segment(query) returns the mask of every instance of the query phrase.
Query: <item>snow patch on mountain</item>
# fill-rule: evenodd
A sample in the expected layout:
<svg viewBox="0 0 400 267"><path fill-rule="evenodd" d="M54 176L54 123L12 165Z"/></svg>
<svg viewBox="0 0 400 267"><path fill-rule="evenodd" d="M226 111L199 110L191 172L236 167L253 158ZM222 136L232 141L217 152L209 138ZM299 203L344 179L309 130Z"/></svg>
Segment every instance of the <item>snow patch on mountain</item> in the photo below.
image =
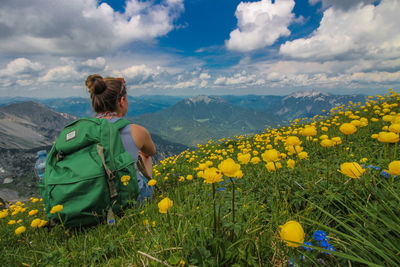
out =
<svg viewBox="0 0 400 267"><path fill-rule="evenodd" d="M319 101L323 101L325 99L322 97L326 96L329 96L329 94L320 92L315 90L308 90L304 91L299 91L291 94L285 97L283 100L284 101L290 98L308 98L312 98L319 97L315 100Z"/></svg>
<svg viewBox="0 0 400 267"><path fill-rule="evenodd" d="M221 97L203 95L198 95L200 96L197 96L186 99L185 104L193 104L202 103L202 102L206 104L213 103L220 103L225 102L224 99L220 98Z"/></svg>

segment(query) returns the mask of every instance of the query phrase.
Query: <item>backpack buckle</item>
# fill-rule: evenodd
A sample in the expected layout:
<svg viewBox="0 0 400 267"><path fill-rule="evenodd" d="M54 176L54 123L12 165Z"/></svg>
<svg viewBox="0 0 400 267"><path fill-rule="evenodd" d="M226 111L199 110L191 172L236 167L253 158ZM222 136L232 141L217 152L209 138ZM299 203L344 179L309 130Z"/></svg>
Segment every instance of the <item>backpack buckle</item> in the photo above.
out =
<svg viewBox="0 0 400 267"><path fill-rule="evenodd" d="M56 157L57 162L58 162L64 159L65 157L65 153L64 152L60 150L60 151L57 152Z"/></svg>

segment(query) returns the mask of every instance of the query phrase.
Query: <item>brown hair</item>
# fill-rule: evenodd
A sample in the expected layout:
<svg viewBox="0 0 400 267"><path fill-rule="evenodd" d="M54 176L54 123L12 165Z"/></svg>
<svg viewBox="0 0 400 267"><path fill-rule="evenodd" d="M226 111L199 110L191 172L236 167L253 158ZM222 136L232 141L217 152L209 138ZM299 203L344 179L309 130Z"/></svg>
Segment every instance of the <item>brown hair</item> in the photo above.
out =
<svg viewBox="0 0 400 267"><path fill-rule="evenodd" d="M116 78L108 77L104 78L98 74L93 74L88 76L85 83L89 91L91 99L92 109L97 113L103 113L109 111L111 112L116 111L118 102L120 98L124 96L126 93L125 81L121 78Z"/></svg>

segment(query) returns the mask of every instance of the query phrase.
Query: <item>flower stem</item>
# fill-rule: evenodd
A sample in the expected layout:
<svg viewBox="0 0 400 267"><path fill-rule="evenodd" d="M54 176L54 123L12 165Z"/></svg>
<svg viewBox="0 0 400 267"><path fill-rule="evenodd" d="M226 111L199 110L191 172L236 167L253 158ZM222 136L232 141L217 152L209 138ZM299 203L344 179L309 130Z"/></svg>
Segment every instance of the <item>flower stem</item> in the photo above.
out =
<svg viewBox="0 0 400 267"><path fill-rule="evenodd" d="M235 196L235 184L233 179L231 177L230 180L231 182L233 187L232 188L232 223L235 224L235 202L234 204Z"/></svg>
<svg viewBox="0 0 400 267"><path fill-rule="evenodd" d="M212 186L213 196L213 204L214 220L214 237L215 237L217 230L217 223L216 208L215 192L215 185L213 182Z"/></svg>

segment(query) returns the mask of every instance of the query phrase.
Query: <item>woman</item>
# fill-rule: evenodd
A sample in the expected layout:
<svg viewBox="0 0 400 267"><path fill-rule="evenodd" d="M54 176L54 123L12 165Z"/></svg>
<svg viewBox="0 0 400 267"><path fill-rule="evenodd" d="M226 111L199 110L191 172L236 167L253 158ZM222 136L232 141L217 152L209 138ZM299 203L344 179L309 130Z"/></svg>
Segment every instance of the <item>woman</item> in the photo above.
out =
<svg viewBox="0 0 400 267"><path fill-rule="evenodd" d="M128 97L126 89L124 78L114 78L108 77L104 78L96 73L87 77L86 81L86 85L89 91L93 110L97 113L96 117L108 119L113 122L125 116L129 107ZM137 175L140 191L138 201L142 201L146 198L152 197L153 191L152 187L147 185L148 180L144 177L147 176L150 180L152 173L152 160L151 156L156 153L156 149L149 132L143 127L135 124L131 124L120 130L120 134L124 147L132 156L135 160L135 162L142 161L143 166L139 172L137 168Z"/></svg>

